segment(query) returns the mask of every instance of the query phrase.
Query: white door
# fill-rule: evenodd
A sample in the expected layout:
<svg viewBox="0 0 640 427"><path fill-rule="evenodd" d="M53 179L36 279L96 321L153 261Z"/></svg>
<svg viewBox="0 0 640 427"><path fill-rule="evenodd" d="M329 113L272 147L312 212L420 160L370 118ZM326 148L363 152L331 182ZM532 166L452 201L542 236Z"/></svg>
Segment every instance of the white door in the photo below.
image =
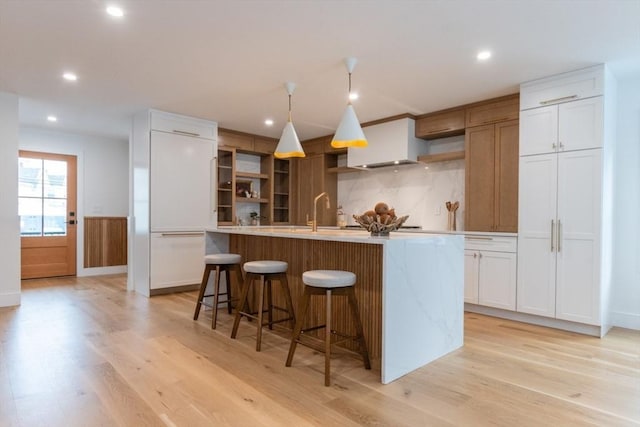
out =
<svg viewBox="0 0 640 427"><path fill-rule="evenodd" d="M520 157L519 170L519 220L517 270L517 311L544 316L555 317L555 287L556 257L554 236L557 226L556 218L557 186L557 154L545 154L541 155Z"/></svg>
<svg viewBox="0 0 640 427"><path fill-rule="evenodd" d="M599 308L600 246L600 235L602 164L602 149L595 149L558 154L558 224L556 318L590 324L600 324Z"/></svg>
<svg viewBox="0 0 640 427"><path fill-rule="evenodd" d="M537 108L520 112L520 124L519 147L520 156L549 153L555 152L557 148L558 136L558 105L552 105L550 106Z"/></svg>
<svg viewBox="0 0 640 427"><path fill-rule="evenodd" d="M211 169L214 154L214 143L210 140L163 132L151 131L150 199L150 211L151 231L179 231L202 230L208 225L210 217Z"/></svg>
<svg viewBox="0 0 640 427"><path fill-rule="evenodd" d="M478 304L478 252L473 250L464 250L464 301L468 303Z"/></svg>
<svg viewBox="0 0 640 427"><path fill-rule="evenodd" d="M567 103L559 105L559 117L558 121L559 125L558 135L560 151L568 151L584 149L601 148L603 145L603 97L595 97Z"/></svg>
<svg viewBox="0 0 640 427"><path fill-rule="evenodd" d="M488 306L512 311L516 309L516 254L504 252L480 252L479 273L478 287L479 291L478 300L480 305Z"/></svg>

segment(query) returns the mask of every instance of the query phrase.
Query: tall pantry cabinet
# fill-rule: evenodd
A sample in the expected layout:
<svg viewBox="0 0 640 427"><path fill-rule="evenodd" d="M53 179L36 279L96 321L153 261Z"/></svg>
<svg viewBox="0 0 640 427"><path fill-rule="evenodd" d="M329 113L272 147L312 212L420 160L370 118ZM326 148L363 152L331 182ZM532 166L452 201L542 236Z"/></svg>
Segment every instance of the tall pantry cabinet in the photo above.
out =
<svg viewBox="0 0 640 427"><path fill-rule="evenodd" d="M203 267L203 255L205 251L205 227L215 223L215 204L212 198L212 189L216 188L215 158L217 139L217 124L213 122L152 110L134 116L131 148L132 208L130 238L131 249L129 288L147 296L165 291L199 283Z"/></svg>
<svg viewBox="0 0 640 427"><path fill-rule="evenodd" d="M608 311L611 271L612 159L615 134L613 110L615 90L615 82L603 65L521 84L518 259L517 280L517 311L591 326L581 331L603 336L609 328Z"/></svg>

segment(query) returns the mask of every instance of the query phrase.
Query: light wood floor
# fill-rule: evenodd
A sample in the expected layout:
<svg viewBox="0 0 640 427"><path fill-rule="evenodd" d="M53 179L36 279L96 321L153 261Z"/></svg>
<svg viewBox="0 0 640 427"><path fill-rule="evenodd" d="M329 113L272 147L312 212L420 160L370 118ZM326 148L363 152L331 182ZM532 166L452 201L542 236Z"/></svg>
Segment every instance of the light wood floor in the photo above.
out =
<svg viewBox="0 0 640 427"><path fill-rule="evenodd" d="M358 426L480 426L484 425L523 426L619 426L640 425L640 333L614 328L603 340L469 313L465 318L465 347L388 385L380 385L378 372L364 370L359 360L349 354L338 354L332 362L332 387L323 387L323 356L299 345L292 368L284 368L288 342L283 334L265 333L262 353L255 353L255 327L243 319L237 341L229 338L231 318L221 310L219 329L210 330L210 311L204 312L196 323L192 320L195 292L147 298L126 291L124 276L23 281L22 306L0 309L0 426L140 426L151 425L184 426Z"/></svg>

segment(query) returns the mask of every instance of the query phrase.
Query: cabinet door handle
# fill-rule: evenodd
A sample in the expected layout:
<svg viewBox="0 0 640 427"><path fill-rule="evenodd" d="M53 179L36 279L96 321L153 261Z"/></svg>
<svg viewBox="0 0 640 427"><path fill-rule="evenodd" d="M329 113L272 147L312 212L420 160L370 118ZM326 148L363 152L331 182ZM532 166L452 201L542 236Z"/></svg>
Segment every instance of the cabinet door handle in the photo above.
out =
<svg viewBox="0 0 640 427"><path fill-rule="evenodd" d="M552 143L552 149L555 150L556 150L557 146L557 145L556 143Z"/></svg>
<svg viewBox="0 0 640 427"><path fill-rule="evenodd" d="M173 129L173 132L176 133L185 135L190 136L199 137L200 135L201 134L185 131Z"/></svg>
<svg viewBox="0 0 640 427"><path fill-rule="evenodd" d="M562 231L561 221L559 220L558 220L558 224L557 243L557 252L561 252Z"/></svg>
<svg viewBox="0 0 640 427"><path fill-rule="evenodd" d="M182 237L199 236L203 236L205 232L167 232L165 233L161 233L162 238L163 237Z"/></svg>
<svg viewBox="0 0 640 427"><path fill-rule="evenodd" d="M478 257L481 258L482 258L482 253L480 253L482 252L478 253Z"/></svg>
<svg viewBox="0 0 640 427"><path fill-rule="evenodd" d="M552 218L551 223L551 240L550 238L551 244L551 252L554 252L555 231L555 222Z"/></svg>
<svg viewBox="0 0 640 427"><path fill-rule="evenodd" d="M475 260L476 257L477 259L478 254L474 252L473 256Z"/></svg>
<svg viewBox="0 0 640 427"><path fill-rule="evenodd" d="M567 101L569 100L578 98L578 95L570 95L572 96L568 96L556 98L548 100L540 101L541 106L542 105L545 105L566 100Z"/></svg>
<svg viewBox="0 0 640 427"><path fill-rule="evenodd" d="M564 146L562 142L560 142L559 145L560 150L564 150Z"/></svg>
<svg viewBox="0 0 640 427"><path fill-rule="evenodd" d="M468 240L493 240L493 238L491 237L485 237L477 236L479 237L469 236L465 236L465 239Z"/></svg>

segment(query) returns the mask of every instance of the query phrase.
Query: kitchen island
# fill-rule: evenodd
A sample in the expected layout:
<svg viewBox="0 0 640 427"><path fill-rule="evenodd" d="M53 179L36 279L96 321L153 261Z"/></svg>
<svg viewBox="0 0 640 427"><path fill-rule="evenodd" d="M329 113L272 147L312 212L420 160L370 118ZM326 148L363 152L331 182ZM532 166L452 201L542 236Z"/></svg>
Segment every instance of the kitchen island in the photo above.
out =
<svg viewBox="0 0 640 427"><path fill-rule="evenodd" d="M243 262L262 259L282 260L289 263L288 278L295 309L303 291L302 272L314 269L332 269L352 271L357 275L356 292L366 340L373 367L380 369L382 383L388 383L462 346L463 340L463 305L464 237L457 235L426 235L396 232L385 238L372 237L364 230L348 231L322 228L316 232L304 227L220 227L206 230L206 253L232 252L242 254ZM335 330L355 334L344 298L336 298L333 309ZM312 305L305 327L323 322L324 300L319 298ZM277 296L274 292L274 304L282 305ZM349 342L344 347L354 349Z"/></svg>

